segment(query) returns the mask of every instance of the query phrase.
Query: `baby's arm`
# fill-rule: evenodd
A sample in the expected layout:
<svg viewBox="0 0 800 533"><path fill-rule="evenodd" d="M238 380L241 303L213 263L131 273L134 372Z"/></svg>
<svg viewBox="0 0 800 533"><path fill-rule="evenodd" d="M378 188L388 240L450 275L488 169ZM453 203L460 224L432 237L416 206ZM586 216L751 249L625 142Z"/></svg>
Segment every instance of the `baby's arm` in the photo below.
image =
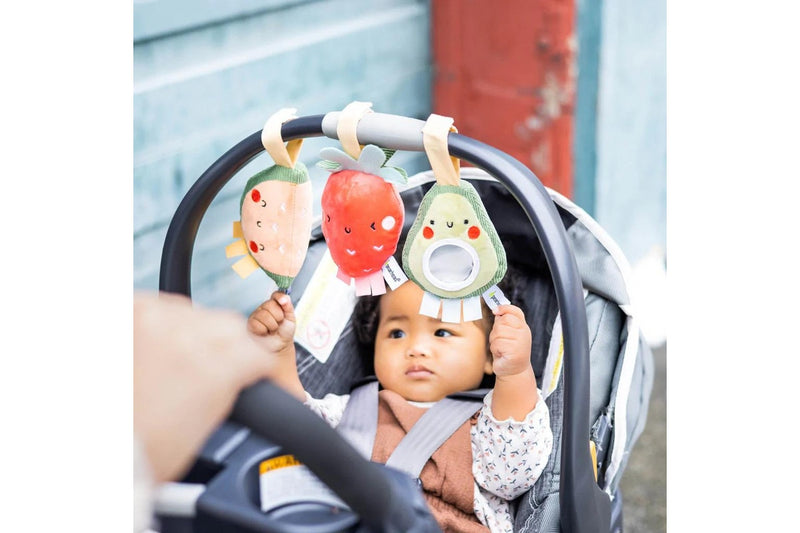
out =
<svg viewBox="0 0 800 533"><path fill-rule="evenodd" d="M284 293L275 291L271 298L260 305L250 316L247 323L248 330L255 336L260 345L276 357L276 362L271 373L270 378L274 383L294 396L302 402L306 402L306 395L297 371L295 355L294 336L296 321L290 297Z"/></svg>
<svg viewBox="0 0 800 533"><path fill-rule="evenodd" d="M493 391L484 398L484 405L480 412L477 422L471 429L471 437L473 457L473 475L476 482L482 489L506 500L513 500L532 487L538 479L546 466L553 447L553 439L547 404L543 401L538 401L536 406L521 422L512 419L498 420L492 415Z"/></svg>
<svg viewBox="0 0 800 533"><path fill-rule="evenodd" d="M493 372L496 377L492 405L492 415L499 420L505 420L510 417L520 422L535 408L538 398L535 376L530 362L531 350L531 333L521 309L512 305L500 305L495 312L495 321L489 337L490 348L493 358Z"/></svg>

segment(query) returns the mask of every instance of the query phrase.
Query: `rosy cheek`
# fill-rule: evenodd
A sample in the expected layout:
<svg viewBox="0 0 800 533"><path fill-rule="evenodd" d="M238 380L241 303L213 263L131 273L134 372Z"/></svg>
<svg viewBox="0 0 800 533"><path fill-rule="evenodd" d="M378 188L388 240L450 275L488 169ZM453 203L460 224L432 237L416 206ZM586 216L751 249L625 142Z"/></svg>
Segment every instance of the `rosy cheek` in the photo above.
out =
<svg viewBox="0 0 800 533"><path fill-rule="evenodd" d="M261 198L260 192L256 189L254 189L251 193L251 197L254 202L259 202Z"/></svg>
<svg viewBox="0 0 800 533"><path fill-rule="evenodd" d="M469 228L468 233L469 238L474 239L478 238L480 235L480 230L477 226L473 226Z"/></svg>
<svg viewBox="0 0 800 533"><path fill-rule="evenodd" d="M432 229L430 227L426 226L423 230L423 237L427 239L429 239L433 237L434 233Z"/></svg>
<svg viewBox="0 0 800 533"><path fill-rule="evenodd" d="M249 247L250 249L253 253L257 253L258 251L258 246L254 241L250 241L249 243Z"/></svg>

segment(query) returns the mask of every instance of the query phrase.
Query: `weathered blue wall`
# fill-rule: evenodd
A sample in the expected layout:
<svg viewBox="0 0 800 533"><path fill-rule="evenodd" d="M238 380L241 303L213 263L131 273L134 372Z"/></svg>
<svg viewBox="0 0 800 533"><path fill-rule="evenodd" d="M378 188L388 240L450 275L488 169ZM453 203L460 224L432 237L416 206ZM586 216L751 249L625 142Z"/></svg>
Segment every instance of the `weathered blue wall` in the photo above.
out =
<svg viewBox="0 0 800 533"><path fill-rule="evenodd" d="M655 247L666 248L666 0L605 0L602 9L597 100L596 135L596 167L594 216L619 244L629 259L634 264Z"/></svg>
<svg viewBox="0 0 800 533"><path fill-rule="evenodd" d="M281 107L298 107L298 115L312 115L340 109L353 100L370 101L376 111L426 118L431 110L431 61L429 41L429 6L426 0L241 0L224 2L180 0L155 0L134 3L134 288L157 289L162 246L170 218L186 191L207 167L241 139L261 129L268 116ZM219 194L201 223L195 247L192 274L192 297L200 303L249 311L271 290L267 277L257 273L242 281L231 269L223 248L232 241L230 224L238 218L238 199L247 177L272 162L264 153L242 170ZM309 168L318 198L326 172L314 167L320 148L337 142L319 138L305 140L300 158ZM418 154L399 154L392 160L412 173L423 169L424 157Z"/></svg>
<svg viewBox="0 0 800 533"><path fill-rule="evenodd" d="M243 0L227 1L153 0L134 2L134 287L156 289L162 245L171 215L194 180L223 153L247 135L259 130L268 116L280 107L297 107L302 116L340 109L353 100L371 101L378 111L425 118L431 110L430 6L428 0ZM575 199L609 231L634 263L655 245L666 244L666 64L665 0L626 0L597 2L578 0L578 84L575 133ZM200 227L193 263L193 296L202 303L247 311L271 289L267 278L257 273L243 281L231 270L223 248L232 241L229 224L238 217L238 196L248 176L271 161L265 153L247 166L216 198ZM319 149L336 141L309 138L300 155L311 171L318 197L326 173L314 166ZM421 154L397 154L398 162L414 173L427 165Z"/></svg>

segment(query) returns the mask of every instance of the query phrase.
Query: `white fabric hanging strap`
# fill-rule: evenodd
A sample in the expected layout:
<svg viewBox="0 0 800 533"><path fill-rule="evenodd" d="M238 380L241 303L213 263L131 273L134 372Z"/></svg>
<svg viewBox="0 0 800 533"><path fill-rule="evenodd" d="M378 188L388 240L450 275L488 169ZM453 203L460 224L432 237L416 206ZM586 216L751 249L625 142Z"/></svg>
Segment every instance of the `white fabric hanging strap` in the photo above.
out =
<svg viewBox="0 0 800 533"><path fill-rule="evenodd" d="M276 164L286 167L294 169L303 140L302 138L293 140L285 144L282 138L281 132L281 128L283 124L296 118L297 108L283 108L278 111L268 118L262 130L261 137L262 145Z"/></svg>
<svg viewBox="0 0 800 533"><path fill-rule="evenodd" d="M387 461L386 465L405 472L413 477L418 478L424 466L434 453L457 429L474 415L482 406L482 402L444 398L427 410L400 442Z"/></svg>
<svg viewBox="0 0 800 533"><path fill-rule="evenodd" d="M359 122L364 115L372 112L372 102L365 102L355 101L348 104L341 112L337 125L337 136L345 152L352 157L357 159L362 151L361 146L357 139L357 127Z"/></svg>
<svg viewBox="0 0 800 533"><path fill-rule="evenodd" d="M358 387L352 391L341 420L336 428L348 442L368 460L371 460L378 420L378 390L379 384L377 380Z"/></svg>
<svg viewBox="0 0 800 533"><path fill-rule="evenodd" d="M460 181L460 164L458 159L450 155L447 140L450 132L457 132L452 118L431 113L422 130L424 148L437 182L444 185L458 185Z"/></svg>

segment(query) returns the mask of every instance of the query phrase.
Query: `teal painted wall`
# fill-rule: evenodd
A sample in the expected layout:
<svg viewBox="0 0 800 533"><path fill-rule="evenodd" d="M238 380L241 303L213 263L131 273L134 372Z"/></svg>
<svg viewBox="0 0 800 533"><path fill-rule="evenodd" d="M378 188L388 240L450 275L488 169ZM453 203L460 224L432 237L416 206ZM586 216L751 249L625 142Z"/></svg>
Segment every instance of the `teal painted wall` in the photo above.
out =
<svg viewBox="0 0 800 533"><path fill-rule="evenodd" d="M162 245L171 216L186 191L202 172L233 145L261 128L268 117L280 107L297 107L299 115L312 115L340 109L353 100L371 101L375 110L426 119L431 110L430 7L425 0L241 0L225 2L176 0L134 2L134 82L133 91L134 125L134 288L157 290ZM272 162L264 153L246 166L221 192L210 207L200 227L193 256L192 297L201 304L231 308L247 313L271 291L270 281L258 272L243 281L231 269L223 248L232 241L231 223L238 218L238 199L247 177ZM328 173L314 166L320 148L338 143L318 138L305 140L300 158L309 168L317 200ZM398 154L393 160L411 173L424 169L424 157L419 154Z"/></svg>
<svg viewBox="0 0 800 533"><path fill-rule="evenodd" d="M575 124L573 142L573 201L591 215L595 215L597 155L596 137L597 129L599 58L602 18L602 2L595 0L576 0L577 64L576 90L575 101Z"/></svg>
<svg viewBox="0 0 800 533"><path fill-rule="evenodd" d="M618 243L630 261L635 264L650 252L664 256L666 244L666 0L633 0L611 1L577 0L577 17L578 67L573 155L574 159L574 200L600 223Z"/></svg>
<svg viewBox="0 0 800 533"><path fill-rule="evenodd" d="M651 251L666 247L666 0L607 0L602 3L597 99L596 136L596 164L594 216L616 241L634 264Z"/></svg>

